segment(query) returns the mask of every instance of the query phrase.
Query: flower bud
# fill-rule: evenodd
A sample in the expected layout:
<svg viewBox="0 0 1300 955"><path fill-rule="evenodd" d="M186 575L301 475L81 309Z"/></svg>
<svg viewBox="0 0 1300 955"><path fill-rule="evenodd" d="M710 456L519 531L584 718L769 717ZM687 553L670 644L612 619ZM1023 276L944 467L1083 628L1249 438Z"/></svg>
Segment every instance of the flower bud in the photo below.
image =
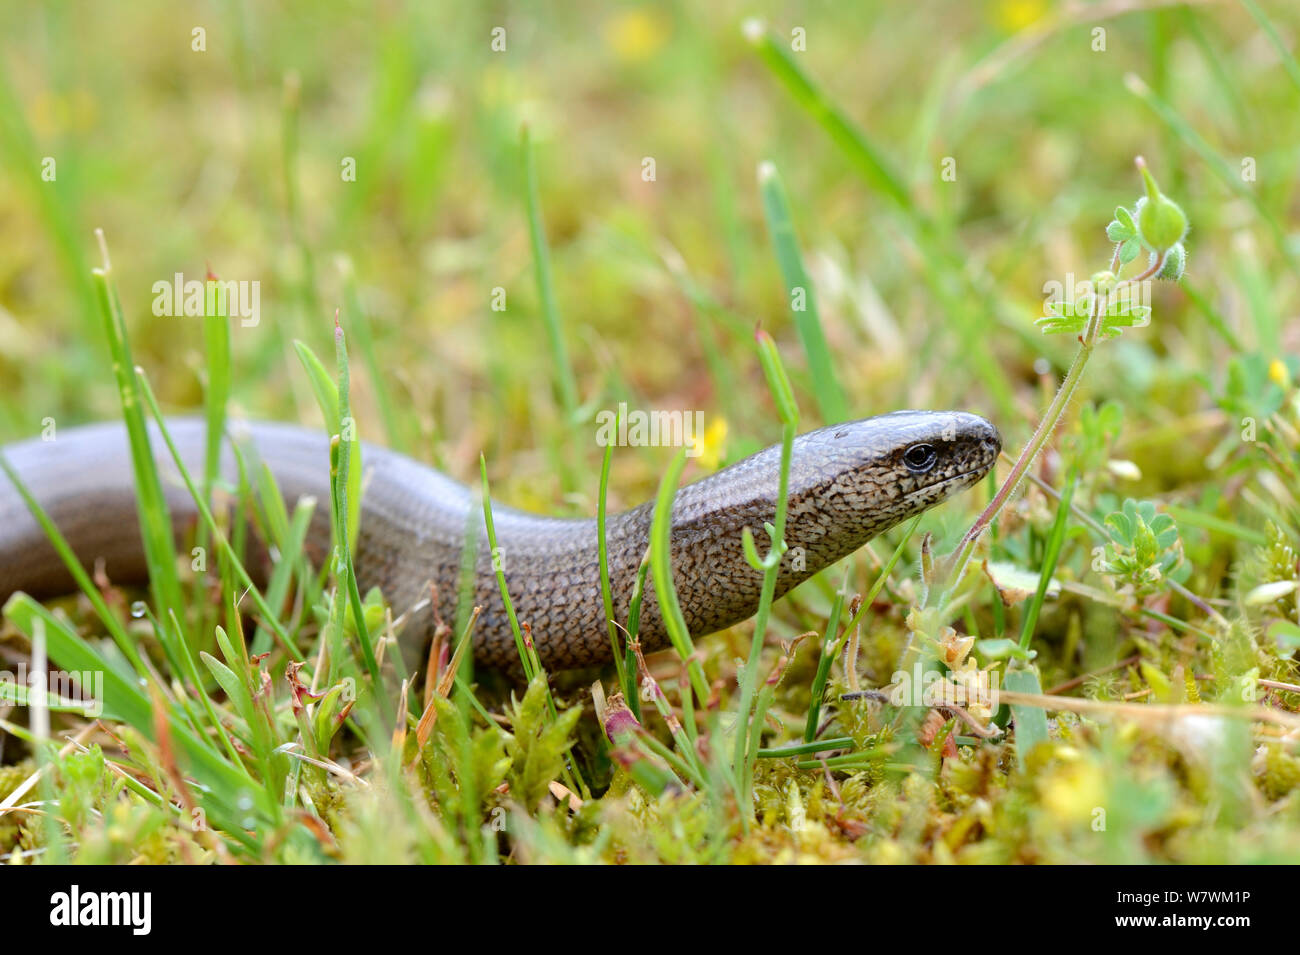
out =
<svg viewBox="0 0 1300 955"><path fill-rule="evenodd" d="M1185 237L1188 227L1187 217L1179 205L1171 200L1162 193L1143 160L1139 157L1138 164L1146 185L1146 201L1140 204L1137 217L1138 230L1144 243L1158 253L1177 245Z"/></svg>
<svg viewBox="0 0 1300 955"><path fill-rule="evenodd" d="M605 732L609 740L617 744L623 742L638 730L640 726L632 712L628 706L622 693L617 691L607 701L603 718Z"/></svg>
<svg viewBox="0 0 1300 955"><path fill-rule="evenodd" d="M1186 265L1186 255L1185 248L1181 242L1168 249L1165 255L1164 263L1160 270L1154 277L1157 279L1178 280L1183 276ZM1149 267L1154 267L1159 259L1157 253L1152 252L1149 258Z"/></svg>
<svg viewBox="0 0 1300 955"><path fill-rule="evenodd" d="M1117 281L1116 275L1111 270L1103 270L1092 274L1090 280L1092 287L1098 294L1107 295L1114 289Z"/></svg>

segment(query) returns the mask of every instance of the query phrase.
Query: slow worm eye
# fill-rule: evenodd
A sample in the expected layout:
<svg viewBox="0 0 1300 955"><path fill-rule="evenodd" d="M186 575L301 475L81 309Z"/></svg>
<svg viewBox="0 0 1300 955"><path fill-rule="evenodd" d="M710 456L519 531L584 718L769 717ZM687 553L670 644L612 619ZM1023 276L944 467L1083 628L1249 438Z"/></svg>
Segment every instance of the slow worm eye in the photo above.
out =
<svg viewBox="0 0 1300 955"><path fill-rule="evenodd" d="M903 461L906 467L914 473L924 473L932 468L937 458L937 453L934 447L928 444L916 444L907 448L903 455Z"/></svg>

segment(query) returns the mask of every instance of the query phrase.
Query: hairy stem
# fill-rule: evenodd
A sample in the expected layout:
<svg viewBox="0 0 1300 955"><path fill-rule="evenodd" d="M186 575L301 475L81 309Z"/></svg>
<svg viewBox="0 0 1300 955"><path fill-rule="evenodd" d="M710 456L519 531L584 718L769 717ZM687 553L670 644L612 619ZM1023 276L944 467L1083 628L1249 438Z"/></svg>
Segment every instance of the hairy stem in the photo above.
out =
<svg viewBox="0 0 1300 955"><path fill-rule="evenodd" d="M943 581L938 603L940 607L946 606L952 590L960 580L979 539L1014 494L1035 460L1054 432L1076 390L1084 369L1099 339L1103 325L1102 317L1117 290L1150 279L1163 268L1167 253L1162 253L1154 264L1141 274L1115 286L1103 296L1095 291L1088 324L1080 340L1080 346L1052 402L999 490L962 539L957 549L949 560L946 577ZM1117 242L1112 258L1110 270L1113 274L1120 266L1120 246Z"/></svg>

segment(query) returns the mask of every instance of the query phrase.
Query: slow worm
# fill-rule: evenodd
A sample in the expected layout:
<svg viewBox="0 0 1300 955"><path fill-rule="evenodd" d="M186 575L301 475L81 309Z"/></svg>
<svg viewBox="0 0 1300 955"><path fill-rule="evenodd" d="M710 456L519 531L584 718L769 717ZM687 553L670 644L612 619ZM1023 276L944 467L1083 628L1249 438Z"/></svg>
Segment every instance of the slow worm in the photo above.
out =
<svg viewBox="0 0 1300 955"><path fill-rule="evenodd" d="M979 416L957 412L903 411L814 430L795 439L790 478L786 541L777 596L859 548L871 538L982 479L994 465L1002 443L995 428ZM473 600L484 608L474 634L475 659L484 666L515 668L519 661L486 544L480 505L469 489L437 471L391 451L365 444L362 452L365 481L356 565L362 591L378 585L398 614L429 599L432 583L443 601L455 601L462 548L470 526L479 537ZM692 636L706 635L745 620L757 610L762 576L748 564L742 548L742 529L750 527L762 552L768 545L762 525L775 517L781 447L775 445L679 489L673 502L672 577ZM539 516L493 504L500 559L519 619L528 623L545 667L563 669L607 662L612 655L599 583L596 520ZM87 567L101 558L114 584L141 584L147 575L136 512L135 487L125 430L119 423L68 429L52 441L32 440L5 447L4 453ZM306 550L315 562L325 559L329 544L329 437L321 432L283 424L233 424L229 431L247 455L269 466L289 507L306 495L318 500ZM41 599L69 592L73 581L12 485L0 478L0 602L19 589ZM624 623L638 568L647 547L652 501L608 518L609 561L616 618ZM198 514L157 434L152 439L178 536L192 532ZM193 476L203 473L204 424L196 419L171 419L167 426ZM640 637L645 650L659 649L668 641L652 586L641 610ZM432 633L432 607L412 614L402 638L405 646L420 650ZM227 479L234 475L234 459L227 446L222 467ZM255 576L267 573L264 557L255 561ZM451 620L455 606L443 605L440 612Z"/></svg>

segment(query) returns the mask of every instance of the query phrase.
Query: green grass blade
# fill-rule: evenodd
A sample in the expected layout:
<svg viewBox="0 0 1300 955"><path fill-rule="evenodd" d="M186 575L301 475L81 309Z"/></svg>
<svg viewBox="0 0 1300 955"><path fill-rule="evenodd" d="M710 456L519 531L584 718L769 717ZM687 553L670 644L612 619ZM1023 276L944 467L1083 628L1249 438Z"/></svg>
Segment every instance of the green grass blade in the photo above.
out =
<svg viewBox="0 0 1300 955"><path fill-rule="evenodd" d="M608 557L607 522L607 505L609 476L615 442L611 441L605 448L602 462L599 489L597 518L598 558L602 599L606 618L607 630L617 674L618 683L635 717L640 720L639 697L636 691L635 674L628 672L624 665L613 604ZM616 431L621 423L621 408L615 425Z"/></svg>
<svg viewBox="0 0 1300 955"><path fill-rule="evenodd" d="M524 125L521 131L521 153L529 232L536 280L542 313L551 349L555 376L555 385L567 423L571 426L576 423L579 401L576 379L569 357L553 286L548 245L543 223L529 127Z"/></svg>
<svg viewBox="0 0 1300 955"><path fill-rule="evenodd" d="M819 662L810 691L810 704L804 731L805 742L813 742L820 719L821 705L832 659L827 653L833 645L832 641L836 635L844 606L848 577L847 566L840 586L836 594L821 642Z"/></svg>
<svg viewBox="0 0 1300 955"><path fill-rule="evenodd" d="M363 605L356 578L353 557L359 532L361 490L360 444L355 435L356 426L350 410L350 377L345 335L342 326L336 323L335 336L338 373L337 396L337 412L340 424L337 455L331 450L331 490L335 500L334 517L340 543L336 575L344 579L346 599L350 607L364 662L373 684L373 688L386 722L391 722L391 714L370 635L364 618Z"/></svg>
<svg viewBox="0 0 1300 955"><path fill-rule="evenodd" d="M1219 312L1205 294L1199 290L1185 278L1180 283L1180 287L1201 315L1213 329L1220 336L1233 352L1239 353L1244 351L1242 342L1230 328L1225 319Z"/></svg>
<svg viewBox="0 0 1300 955"><path fill-rule="evenodd" d="M102 267L93 270L94 283L98 294L103 325L109 345L125 424L127 429L136 488L136 500L142 539L152 592L160 615L174 613L183 618L184 606L178 573L172 523L153 454L137 385L133 372L134 367L123 314L112 278L111 264L102 231L96 231L102 250Z"/></svg>
<svg viewBox="0 0 1300 955"><path fill-rule="evenodd" d="M1280 61L1294 86L1300 92L1300 65L1283 40L1272 22L1263 12L1253 0L1241 0L1242 4L1267 36L1277 52Z"/></svg>
<svg viewBox="0 0 1300 955"><path fill-rule="evenodd" d="M70 174L63 164L75 165L75 156L61 157L59 177L52 183L41 179L41 155L36 138L24 114L21 101L5 70L0 70L0 152L11 164L11 183L22 183L29 188L29 194L57 251L66 280L75 288L80 303L79 316L83 330L91 340L98 336L99 296L83 246L84 232L69 196L70 190L63 180ZM68 349L66 354L74 364L68 370L70 375L82 374L89 364L82 350Z"/></svg>
<svg viewBox="0 0 1300 955"><path fill-rule="evenodd" d="M205 309L204 330L207 385L205 392L206 450L203 490L206 497L210 500L213 487L219 475L221 446L226 422L226 411L231 389L231 350L228 302L218 301L213 309ZM214 276L209 275L207 285L210 303L215 286Z"/></svg>
<svg viewBox="0 0 1300 955"><path fill-rule="evenodd" d="M199 511L201 520L206 524L218 547L222 551L263 618L291 658L296 660L299 656L290 639L235 552L224 532L217 523L214 516L184 464L183 460L166 427L166 421L159 407L142 369L136 368L136 377L140 393L155 419L162 437L185 484Z"/></svg>
<svg viewBox="0 0 1300 955"><path fill-rule="evenodd" d="M1021 650L1027 651L1033 636L1041 608L1051 583L1066 535L1071 501L1077 480L1077 471L1072 468L1068 475L1065 487L1058 502L1057 511L1047 541L1041 567L1038 572L1039 582L1035 593L1026 606L1019 643Z"/></svg>
<svg viewBox="0 0 1300 955"><path fill-rule="evenodd" d="M824 423L835 423L848 418L843 389L836 375L822 326L814 287L807 273L794 229L787 196L778 172L773 164L766 162L759 165L758 179L765 217L786 290L787 300L807 358L815 395Z"/></svg>
<svg viewBox="0 0 1300 955"><path fill-rule="evenodd" d="M154 738L153 708L149 697L139 688L119 675L103 657L57 617L25 594L14 594L4 606L4 616L25 634L31 635L37 626L43 626L50 660L66 671L102 673L105 708L148 738ZM265 819L274 821L278 814L273 801L267 798L266 791L240 767L227 762L211 741L193 733L172 713L168 713L168 730L187 769L204 785L198 794L216 822L233 837L243 837L250 812L238 810L242 800L252 797L251 811Z"/></svg>
<svg viewBox="0 0 1300 955"><path fill-rule="evenodd" d="M68 542L16 473L5 455L0 452L0 466L19 494L81 591L87 598L117 646L137 674L143 677L149 672L140 657L134 641L122 625L117 615L108 606L101 592L76 557Z"/></svg>
<svg viewBox="0 0 1300 955"><path fill-rule="evenodd" d="M653 512L650 547L650 566L655 594L663 622L671 643L687 667L691 683L701 707L706 707L709 699L709 688L699 661L695 654L695 647L684 618L672 576L671 559L671 527L673 502L686 461L686 448L678 451L661 479Z"/></svg>
<svg viewBox="0 0 1300 955"><path fill-rule="evenodd" d="M1164 509L1180 526L1184 525L1226 535L1261 548L1268 544L1268 536L1263 532L1228 521L1198 510L1168 504Z"/></svg>
<svg viewBox="0 0 1300 955"><path fill-rule="evenodd" d="M480 466L483 501L483 510L489 547L489 554L525 676L530 684L540 666L534 649L526 645L509 593L504 571L504 556L498 548L492 512L490 486L488 481L485 456L480 455Z"/></svg>
<svg viewBox="0 0 1300 955"><path fill-rule="evenodd" d="M744 24L745 35L763 61L805 111L820 124L875 190L889 197L910 216L921 215L904 181L884 152L868 139L861 131L806 73L783 44L778 43L761 22L750 20Z"/></svg>
<svg viewBox="0 0 1300 955"><path fill-rule="evenodd" d="M314 499L300 499L295 508L293 518L283 534L273 538L280 556L272 571L266 590L266 599L269 606L276 607L283 606L296 572L300 568L304 544L316 504ZM264 653L271 648L271 631L259 622L252 644L254 654Z"/></svg>
<svg viewBox="0 0 1300 955"><path fill-rule="evenodd" d="M389 447L403 453L409 453L409 447L402 424L404 420L397 412L389 388L390 375L384 373L379 364L374 347L369 318L362 305L355 272L350 261L344 258L340 264L343 282L344 310L349 320L347 325L359 347L376 401Z"/></svg>
<svg viewBox="0 0 1300 955"><path fill-rule="evenodd" d="M1034 746L1048 738L1047 720L1045 711L1039 707L1016 704L1010 707L1012 717L1015 722L1015 741L1018 764L1023 771L1027 755ZM1004 678L1004 687L1009 691L1028 694L1041 695L1042 691L1037 671L1031 669L1008 670Z"/></svg>
<svg viewBox="0 0 1300 955"><path fill-rule="evenodd" d="M757 732L753 734L751 747L751 725L761 723L763 706L751 710L756 691L759 665L771 606L785 548L784 534L788 505L789 476L794 438L798 428L798 411L790 384L774 341L767 333L760 330L756 336L759 358L783 426L776 512L773 524L769 531L769 550L762 560L763 581L750 649L743 675L732 766L737 796L743 819L748 820L751 814L752 767L757 756ZM747 527L744 541L748 553L756 551Z"/></svg>
<svg viewBox="0 0 1300 955"><path fill-rule="evenodd" d="M854 745L854 740L850 737L835 737L821 740L809 741L802 743L773 748L758 749L758 758L785 758L790 756L841 749L851 749Z"/></svg>
<svg viewBox="0 0 1300 955"><path fill-rule="evenodd" d="M211 505L214 488L220 475L221 450L226 423L227 408L232 384L229 303L216 276L209 271L205 285L204 314L204 352L205 356L204 413L206 429L205 454L202 488L205 497ZM197 605L197 619L192 623L197 634L209 633L211 605L201 597L207 582L203 573L196 573L192 583L192 603ZM209 550L209 537L205 527L199 526L195 536L195 545L203 554Z"/></svg>
<svg viewBox="0 0 1300 955"><path fill-rule="evenodd" d="M967 277L968 257L916 202L904 180L883 151L869 139L795 61L791 54L757 20L745 23L746 35L763 61L788 90L798 104L829 136L870 187L892 199L909 226L922 253L921 272L951 326L959 333L962 359L970 364L1003 413L1010 417L1018 413L1012 391L990 348L987 328L988 316L1005 316L1011 330L1023 327L1022 316L1011 314L994 292Z"/></svg>
<svg viewBox="0 0 1300 955"><path fill-rule="evenodd" d="M294 340L293 345L306 372L329 434L342 436L343 427L339 385L330 375L321 361L304 342ZM346 540L355 543L359 534L360 513L361 450L360 441L349 441L349 449L347 498L349 502L346 525ZM349 418L349 435L355 430L355 422ZM326 467L329 463L322 461L321 466ZM341 530L345 525L339 524Z"/></svg>

